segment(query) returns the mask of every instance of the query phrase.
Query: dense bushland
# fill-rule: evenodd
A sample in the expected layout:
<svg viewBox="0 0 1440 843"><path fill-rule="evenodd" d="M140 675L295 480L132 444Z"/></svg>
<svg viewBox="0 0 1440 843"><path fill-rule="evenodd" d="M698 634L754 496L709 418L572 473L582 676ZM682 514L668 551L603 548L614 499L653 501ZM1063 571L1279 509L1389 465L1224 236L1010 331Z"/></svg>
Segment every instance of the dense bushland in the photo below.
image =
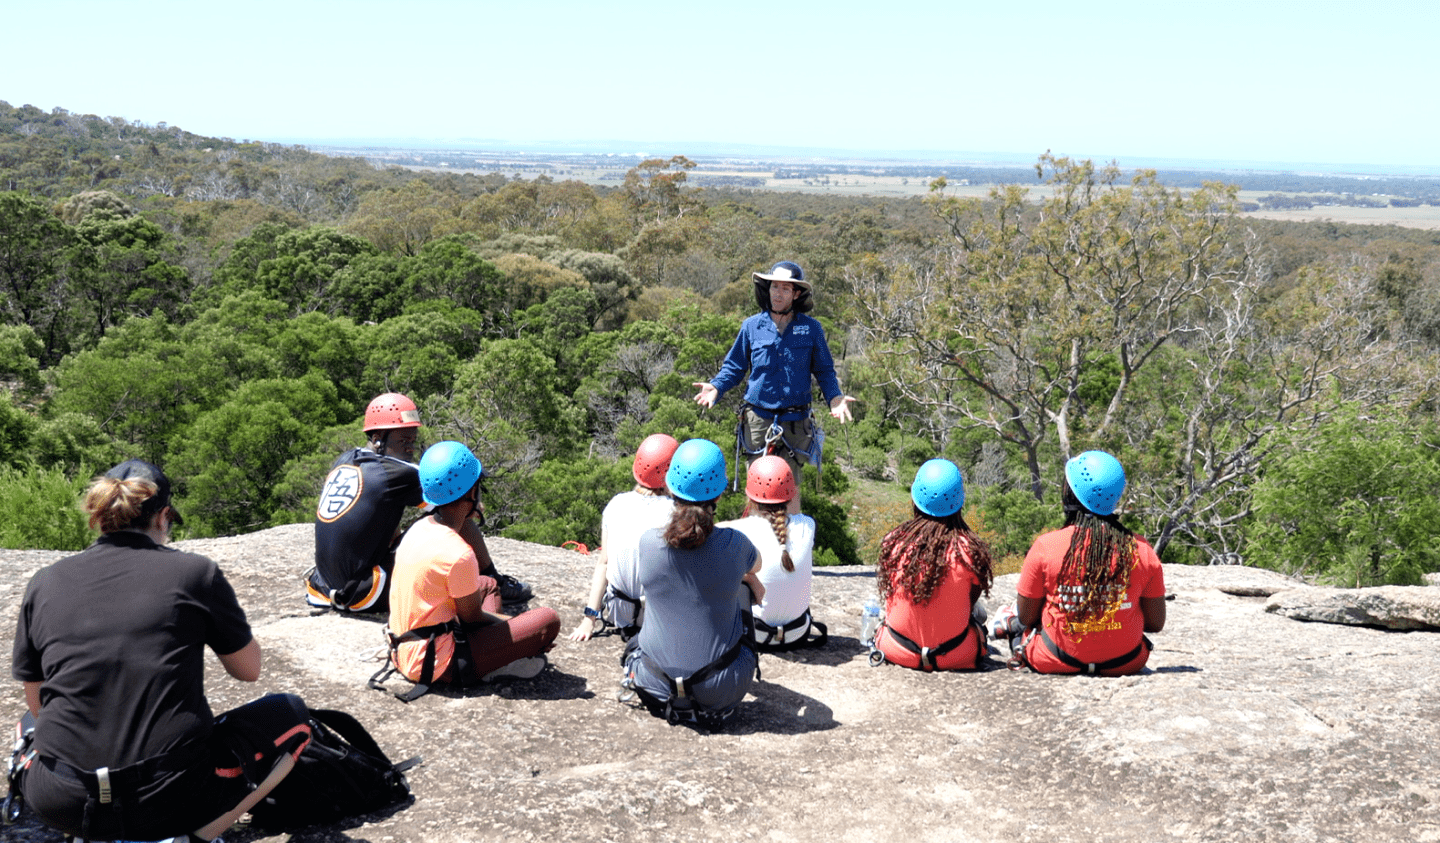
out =
<svg viewBox="0 0 1440 843"><path fill-rule="evenodd" d="M816 281L818 307L848 392L859 397L854 426L828 425L825 477L807 476L807 508L821 521L821 561L858 562L905 509L862 491L884 482L900 492L923 460L943 453L966 473L972 520L1012 560L1057 517L1060 468L1067 456L1090 447L1115 451L1131 474L1126 516L1173 562L1253 562L1348 584L1412 581L1439 566L1435 347L1440 344L1440 239L1433 233L1328 224L1241 224L1232 188L1211 184L1181 193L1154 177L1042 156L1033 187L1000 187L986 200L951 198L940 181L926 201L867 200L690 187L684 156L642 162L613 190L554 180L410 173L278 146L195 137L179 129L0 105L0 307L0 494L15 525L0 535L5 546L78 547L84 526L66 503L91 474L128 455L159 461L174 477L191 536L227 534L309 519L321 476L336 452L361 441L358 417L372 394L403 390L421 404L427 441L458 437L474 447L491 477L485 497L491 528L518 539L596 544L603 503L627 486L629 452L651 431L711 438L733 455L736 394L706 413L694 406L692 382L710 377L754 303L749 273L780 258L799 260ZM739 511L734 494L722 501L722 517Z"/></svg>

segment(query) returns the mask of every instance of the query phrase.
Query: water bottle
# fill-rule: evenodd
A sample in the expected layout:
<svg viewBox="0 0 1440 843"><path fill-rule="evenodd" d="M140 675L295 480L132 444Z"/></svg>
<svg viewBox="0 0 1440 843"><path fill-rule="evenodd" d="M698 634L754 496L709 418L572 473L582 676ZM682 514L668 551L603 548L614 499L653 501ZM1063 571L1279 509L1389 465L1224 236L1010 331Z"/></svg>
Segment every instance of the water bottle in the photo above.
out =
<svg viewBox="0 0 1440 843"><path fill-rule="evenodd" d="M871 597L865 602L862 611L860 639L863 647L873 647L873 641L880 622L880 605L877 598Z"/></svg>

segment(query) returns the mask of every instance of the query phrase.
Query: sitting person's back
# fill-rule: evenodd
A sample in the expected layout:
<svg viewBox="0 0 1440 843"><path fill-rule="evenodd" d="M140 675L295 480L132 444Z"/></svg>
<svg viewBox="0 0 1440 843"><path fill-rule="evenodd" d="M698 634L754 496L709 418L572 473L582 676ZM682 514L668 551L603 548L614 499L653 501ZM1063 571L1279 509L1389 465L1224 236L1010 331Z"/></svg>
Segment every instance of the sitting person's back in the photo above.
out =
<svg viewBox="0 0 1440 843"><path fill-rule="evenodd" d="M613 496L602 513L601 530L602 544L593 573L582 617L570 639L585 642L609 621L626 641L638 631L642 618L642 592L638 578L638 548L641 535L668 522L673 506L664 479L672 455L680 444L667 434L652 434L641 443L634 457L632 472L636 482L633 490Z"/></svg>
<svg viewBox="0 0 1440 843"><path fill-rule="evenodd" d="M987 545L971 530L961 514L964 500L963 480L957 466L945 459L928 460L918 471L911 490L914 517L884 537L876 576L878 589L885 602L885 619L874 644L885 660L906 667L926 670L945 669L975 669L986 652L985 634L974 615L981 593L987 593L992 581L992 563Z"/></svg>
<svg viewBox="0 0 1440 843"><path fill-rule="evenodd" d="M367 446L348 450L335 460L321 490L315 521L315 567L306 580L306 600L312 606L352 612L382 612L388 609L389 580L394 564L394 549L405 508L423 506L418 469L413 461L419 415L414 403L404 396L392 392L373 399L364 418Z"/></svg>
<svg viewBox="0 0 1440 843"><path fill-rule="evenodd" d="M646 621L638 635L640 647L650 662L672 678L689 677L739 645L746 633L742 613L749 608L750 594L741 581L755 562L755 550L737 531L716 528L702 545L692 548L669 547L661 530L651 530L641 538L640 580L647 599ZM742 699L753 675L756 659L754 652L742 647L733 668L694 689L693 700L702 708L721 710L731 707ZM645 668L636 671L639 685L659 698L670 693L664 678Z"/></svg>
<svg viewBox="0 0 1440 843"><path fill-rule="evenodd" d="M397 550L389 620L394 665L418 686L408 699L439 683L465 684L507 676L533 679L546 665L545 655L559 632L559 617L550 608L538 608L513 616L501 613L502 603L496 579L482 574L474 548L464 537L465 524L482 509L480 492L482 465L464 444L448 440L430 447L420 461L419 472L426 502L436 509L409 529Z"/></svg>
<svg viewBox="0 0 1440 843"><path fill-rule="evenodd" d="M335 460L321 490L315 522L315 566L306 577L306 602L314 607L354 613L387 611L394 562L406 508L425 507L415 453L420 418L415 403L400 393L385 393L370 401L363 420L368 445L347 451ZM467 518L460 535L474 550L482 573L497 581L503 605L523 606L533 595L528 585L496 571L479 527Z"/></svg>
<svg viewBox="0 0 1440 843"><path fill-rule="evenodd" d="M288 773L310 736L308 711L297 696L275 693L214 717L204 694L205 650L212 650L228 675L246 683L261 676L262 655L233 589L213 560L167 547L171 525L181 521L170 502L170 483L158 466L132 459L92 482L83 505L101 535L88 549L37 571L26 590L17 623L11 673L23 683L27 708L35 720L31 761L15 771L11 796L21 797L46 825L80 838L153 840L188 834L206 841L217 836L268 793Z"/></svg>
<svg viewBox="0 0 1440 843"><path fill-rule="evenodd" d="M752 684L757 658L746 634L744 613L748 611L752 593L764 593L754 576L761 562L752 544L736 530L714 528L714 505L726 482L724 458L717 446L706 440L690 440L676 451L667 474L667 484L676 502L668 526L643 534L639 548L639 579L646 598L646 618L626 657L627 686L636 690L651 712L675 722L687 721L715 728L729 718Z"/></svg>
<svg viewBox="0 0 1440 843"><path fill-rule="evenodd" d="M1037 672L1124 675L1141 672L1147 662L1151 647L1144 633L1163 630L1166 612L1163 567L1149 544L1122 526L1114 513L1125 486L1124 470L1112 455L1091 450L1067 462L1062 498L1067 526L1038 537L1027 554L1017 587L1016 613L1022 627L1035 630L1024 646L1025 661Z"/></svg>
<svg viewBox="0 0 1440 843"><path fill-rule="evenodd" d="M808 618L811 598L815 521L807 515L787 513L789 505L796 493L796 482L790 466L781 457L766 455L753 462L747 472L747 516L722 523L716 527L734 529L746 536L759 552L762 563L757 577L764 588L764 600L752 606L757 642L763 646L782 647L805 639L811 622Z"/></svg>

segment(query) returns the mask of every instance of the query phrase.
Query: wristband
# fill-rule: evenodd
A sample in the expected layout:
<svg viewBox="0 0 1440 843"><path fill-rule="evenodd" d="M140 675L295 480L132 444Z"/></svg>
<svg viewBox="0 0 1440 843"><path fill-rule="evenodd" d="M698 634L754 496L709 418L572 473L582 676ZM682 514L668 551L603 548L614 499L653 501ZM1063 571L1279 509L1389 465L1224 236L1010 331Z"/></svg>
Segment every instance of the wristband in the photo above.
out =
<svg viewBox="0 0 1440 843"><path fill-rule="evenodd" d="M588 606L583 609L584 616L588 618L601 619L601 613L597 610Z"/></svg>

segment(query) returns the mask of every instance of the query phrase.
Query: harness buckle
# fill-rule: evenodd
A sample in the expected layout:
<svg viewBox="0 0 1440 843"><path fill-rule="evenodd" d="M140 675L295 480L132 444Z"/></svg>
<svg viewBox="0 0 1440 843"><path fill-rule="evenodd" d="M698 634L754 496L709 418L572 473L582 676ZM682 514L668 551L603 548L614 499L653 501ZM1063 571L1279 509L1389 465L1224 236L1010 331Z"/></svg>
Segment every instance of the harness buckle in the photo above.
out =
<svg viewBox="0 0 1440 843"><path fill-rule="evenodd" d="M100 767L95 770L98 788L98 796L100 804L109 804L112 800L112 793L108 767Z"/></svg>

